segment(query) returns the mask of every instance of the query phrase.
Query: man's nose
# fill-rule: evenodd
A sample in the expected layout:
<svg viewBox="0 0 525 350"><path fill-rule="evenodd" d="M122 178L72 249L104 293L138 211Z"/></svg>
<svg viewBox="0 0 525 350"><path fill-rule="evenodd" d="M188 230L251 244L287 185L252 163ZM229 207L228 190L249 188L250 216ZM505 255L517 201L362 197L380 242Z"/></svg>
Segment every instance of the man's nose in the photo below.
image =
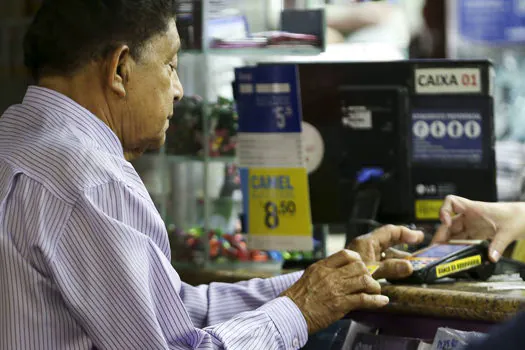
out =
<svg viewBox="0 0 525 350"><path fill-rule="evenodd" d="M175 79L174 84L174 88L175 92L174 97L174 103L177 103L183 98L184 94L184 89L182 85L182 84L177 76Z"/></svg>
<svg viewBox="0 0 525 350"><path fill-rule="evenodd" d="M181 84L180 83L178 87L176 87L176 91L174 97L174 103L178 103L183 97L184 93L183 88Z"/></svg>

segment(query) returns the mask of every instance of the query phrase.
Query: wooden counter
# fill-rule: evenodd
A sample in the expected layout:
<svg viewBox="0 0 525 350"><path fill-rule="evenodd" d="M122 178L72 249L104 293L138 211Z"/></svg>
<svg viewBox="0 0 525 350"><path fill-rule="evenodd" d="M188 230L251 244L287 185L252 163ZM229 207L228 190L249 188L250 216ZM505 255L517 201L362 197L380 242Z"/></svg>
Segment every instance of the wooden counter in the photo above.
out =
<svg viewBox="0 0 525 350"><path fill-rule="evenodd" d="M464 282L446 283L424 286L383 285L382 293L390 298L390 304L385 309L399 313L408 313L422 315L453 318L468 320L477 320L497 323L505 320L525 308L525 289L517 288L525 288L525 282L494 282L486 283ZM511 283L516 289L512 290L488 289L492 287L510 287Z"/></svg>
<svg viewBox="0 0 525 350"><path fill-rule="evenodd" d="M473 282L443 283L425 286L392 285L385 282L383 286L382 293L390 298L390 304L377 313L402 314L434 317L442 319L480 321L489 324L498 323L507 319L515 314L520 310L525 309L525 282L518 281L510 282L493 282L477 283ZM176 269L183 280L193 285L204 284L212 282L235 282L255 278L265 278L274 276L274 274L262 272L201 270L197 271L193 269Z"/></svg>

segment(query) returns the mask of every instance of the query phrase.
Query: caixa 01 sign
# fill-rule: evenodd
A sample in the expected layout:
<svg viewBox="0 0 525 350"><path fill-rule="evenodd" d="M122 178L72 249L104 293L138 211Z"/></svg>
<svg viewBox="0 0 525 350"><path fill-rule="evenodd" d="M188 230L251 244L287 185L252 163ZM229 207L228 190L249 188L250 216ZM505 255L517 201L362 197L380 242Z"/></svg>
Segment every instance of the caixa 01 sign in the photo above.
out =
<svg viewBox="0 0 525 350"><path fill-rule="evenodd" d="M421 68L415 70L415 90L416 94L456 94L467 93L469 94L482 92L482 88L481 73L479 68Z"/></svg>

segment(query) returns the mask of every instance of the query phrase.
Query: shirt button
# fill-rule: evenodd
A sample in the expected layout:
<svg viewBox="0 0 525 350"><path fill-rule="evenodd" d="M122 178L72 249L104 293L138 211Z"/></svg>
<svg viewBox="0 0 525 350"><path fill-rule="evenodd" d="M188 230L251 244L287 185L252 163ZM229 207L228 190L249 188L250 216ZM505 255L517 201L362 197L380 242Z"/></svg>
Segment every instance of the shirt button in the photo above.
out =
<svg viewBox="0 0 525 350"><path fill-rule="evenodd" d="M300 347L299 340L296 338L294 338L292 342L293 347L296 349L298 349Z"/></svg>

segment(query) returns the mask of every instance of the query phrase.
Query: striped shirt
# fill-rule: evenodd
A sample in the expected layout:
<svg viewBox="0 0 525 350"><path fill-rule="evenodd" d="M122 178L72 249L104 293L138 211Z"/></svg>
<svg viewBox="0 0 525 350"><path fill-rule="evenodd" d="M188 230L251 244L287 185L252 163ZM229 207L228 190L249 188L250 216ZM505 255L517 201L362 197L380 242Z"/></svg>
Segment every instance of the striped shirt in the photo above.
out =
<svg viewBox="0 0 525 350"><path fill-rule="evenodd" d="M69 98L51 90L32 86L28 90L22 104L11 106L0 119L0 350L70 349L297 349L307 342L307 325L299 309L291 300L278 295L298 279L299 274L286 275L266 280L258 279L236 284L213 283L205 286L193 287L182 282L170 263L170 249L166 229L148 193L132 165L124 159L122 146L115 134L99 119Z"/></svg>

